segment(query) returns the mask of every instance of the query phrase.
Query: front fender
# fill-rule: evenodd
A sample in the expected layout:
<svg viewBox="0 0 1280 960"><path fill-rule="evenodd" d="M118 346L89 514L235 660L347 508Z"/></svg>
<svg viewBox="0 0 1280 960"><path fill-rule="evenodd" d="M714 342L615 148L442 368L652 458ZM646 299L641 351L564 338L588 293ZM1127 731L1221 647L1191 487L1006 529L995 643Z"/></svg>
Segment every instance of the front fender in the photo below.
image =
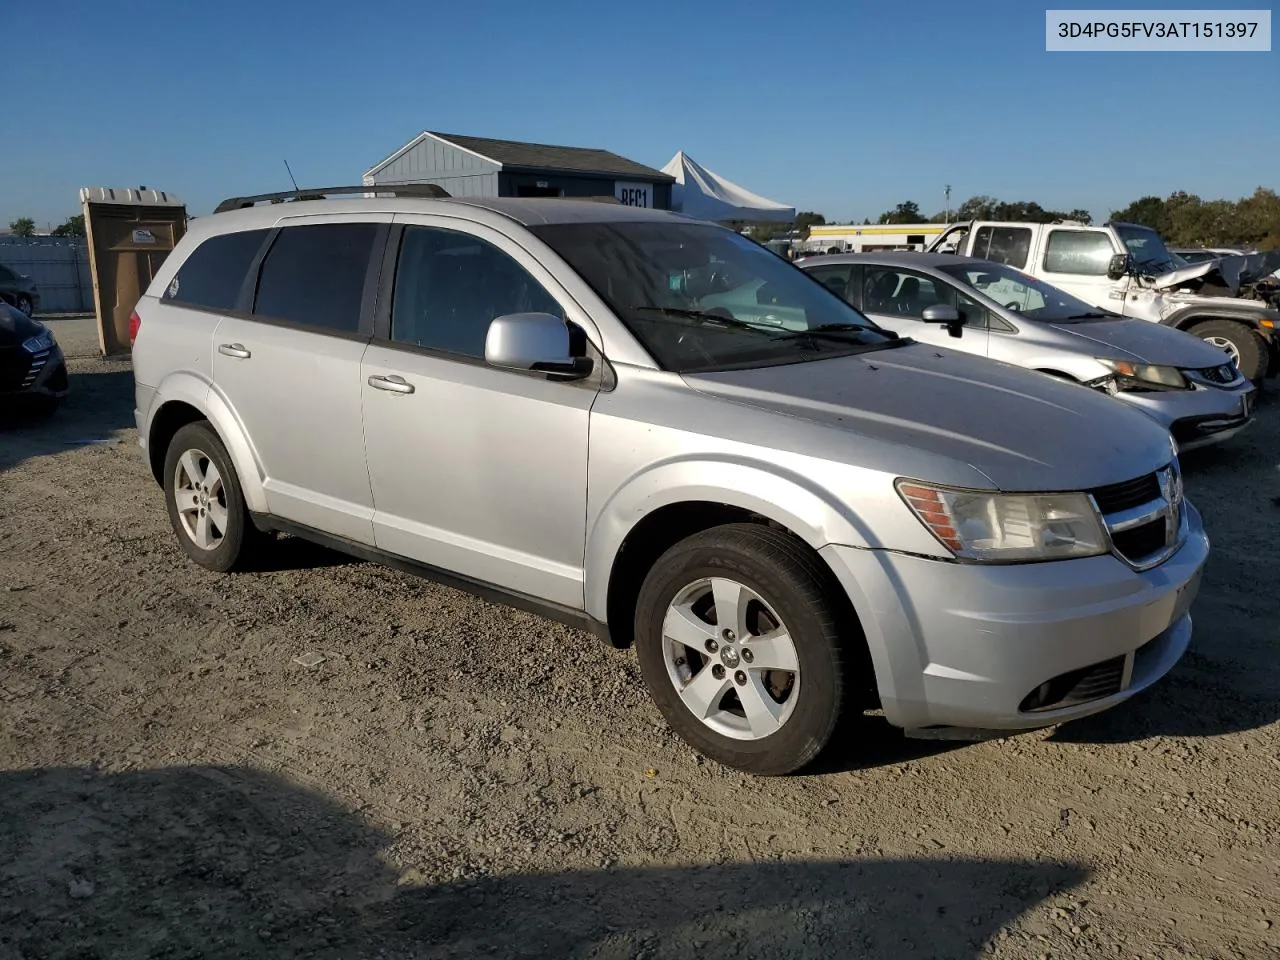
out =
<svg viewBox="0 0 1280 960"><path fill-rule="evenodd" d="M1197 304L1178 307L1161 318L1161 323L1184 330L1198 322L1217 319L1244 323L1273 343L1280 334L1280 311L1253 309L1247 306L1237 306L1229 299L1223 297L1224 303L1209 305Z"/></svg>
<svg viewBox="0 0 1280 960"><path fill-rule="evenodd" d="M588 530L585 561L585 602L588 615L605 622L610 576L622 542L641 520L663 507L692 502L707 502L727 505L750 511L779 523L817 550L832 542L854 547L865 546L873 539L869 529L847 505L809 479L776 466L726 458L711 460L703 458L669 461L650 466L621 484L596 512Z"/></svg>
<svg viewBox="0 0 1280 960"><path fill-rule="evenodd" d="M157 417L165 405L175 402L184 403L199 411L209 422L224 444L235 468L246 504L251 512L266 513L267 507L261 464L238 418L223 396L205 379L190 371L182 371L168 375L156 390L156 398L162 398L161 404L154 404L146 425L147 443L151 447L151 433Z"/></svg>

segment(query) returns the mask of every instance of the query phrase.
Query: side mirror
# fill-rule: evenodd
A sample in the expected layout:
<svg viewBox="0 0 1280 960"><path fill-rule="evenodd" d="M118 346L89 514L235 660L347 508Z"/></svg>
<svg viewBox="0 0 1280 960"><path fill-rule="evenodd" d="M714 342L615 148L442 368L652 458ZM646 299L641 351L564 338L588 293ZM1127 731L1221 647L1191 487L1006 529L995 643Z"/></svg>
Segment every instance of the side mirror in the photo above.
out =
<svg viewBox="0 0 1280 960"><path fill-rule="evenodd" d="M485 361L498 368L530 372L541 372L568 378L586 378L595 366L590 358L582 355L583 349L575 351L573 334L564 320L551 314L537 313L520 313L501 316L491 321L487 331L485 347ZM580 340L585 344L585 339L578 330Z"/></svg>
<svg viewBox="0 0 1280 960"><path fill-rule="evenodd" d="M1108 279L1113 281L1118 280L1131 272L1132 264L1130 255L1125 253L1119 253L1112 256L1109 261L1107 271L1107 275Z"/></svg>
<svg viewBox="0 0 1280 960"><path fill-rule="evenodd" d="M962 336L965 320L953 306L942 304L936 304L925 308L922 314L922 322L946 325L950 336L958 338Z"/></svg>

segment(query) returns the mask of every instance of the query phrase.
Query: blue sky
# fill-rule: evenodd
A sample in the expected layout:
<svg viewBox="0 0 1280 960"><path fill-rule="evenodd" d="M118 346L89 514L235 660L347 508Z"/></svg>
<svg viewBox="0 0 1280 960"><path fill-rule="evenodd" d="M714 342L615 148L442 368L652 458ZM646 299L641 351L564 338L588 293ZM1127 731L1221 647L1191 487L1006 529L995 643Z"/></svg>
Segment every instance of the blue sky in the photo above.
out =
<svg viewBox="0 0 1280 960"><path fill-rule="evenodd" d="M6 95L6 143L0 153L0 224L24 215L55 224L78 210L77 189L84 185L160 187L180 195L197 216L226 196L287 188L284 157L303 186L348 183L423 129L604 148L658 167L681 148L701 164L761 194L838 219L874 217L903 199L915 199L927 214L942 209L944 183L953 185L953 202L980 193L1062 209L1083 206L1099 217L1141 195L1183 189L1209 197L1239 197L1261 185L1280 188L1280 128L1274 123L1280 79L1280 53L1045 53L1043 4L1020 2L729 2L705 0L618 5L580 0L432 2L53 0L2 0L0 34L11 40L0 73Z"/></svg>

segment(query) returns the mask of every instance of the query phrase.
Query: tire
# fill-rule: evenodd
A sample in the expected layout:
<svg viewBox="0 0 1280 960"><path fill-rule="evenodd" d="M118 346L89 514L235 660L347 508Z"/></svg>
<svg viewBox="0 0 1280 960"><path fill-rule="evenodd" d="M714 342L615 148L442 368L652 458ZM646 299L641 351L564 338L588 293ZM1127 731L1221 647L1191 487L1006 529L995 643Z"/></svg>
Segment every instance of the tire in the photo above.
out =
<svg viewBox="0 0 1280 960"><path fill-rule="evenodd" d="M1196 324L1188 328L1188 332L1230 352L1234 351L1234 358L1241 373L1248 379L1256 382L1262 380L1268 372L1270 361L1267 342L1253 329L1242 323L1221 319L1211 319Z"/></svg>
<svg viewBox="0 0 1280 960"><path fill-rule="evenodd" d="M833 599L838 583L817 557L787 533L755 524L731 524L699 533L671 547L654 565L640 590L635 617L635 641L641 671L654 702L673 729L694 749L724 765L758 775L784 775L801 769L822 753L841 719L850 687L846 664L856 661L850 644L863 642ZM740 627L727 636L715 611L736 590L740 603L735 621ZM791 645L789 656L781 642L766 639L779 621ZM794 666L796 670L766 670L764 660ZM708 718L696 716L686 697ZM677 631L688 644L669 639ZM735 616L728 601L722 608Z"/></svg>
<svg viewBox="0 0 1280 960"><path fill-rule="evenodd" d="M189 558L206 569L222 572L243 568L254 552L260 537L248 514L237 475L224 445L214 430L205 422L194 422L177 430L167 449L164 467L164 490L170 520L180 545ZM209 526L201 526L206 517Z"/></svg>
<svg viewBox="0 0 1280 960"><path fill-rule="evenodd" d="M28 296L20 294L15 298L15 308L30 318L33 312L33 304L31 300Z"/></svg>

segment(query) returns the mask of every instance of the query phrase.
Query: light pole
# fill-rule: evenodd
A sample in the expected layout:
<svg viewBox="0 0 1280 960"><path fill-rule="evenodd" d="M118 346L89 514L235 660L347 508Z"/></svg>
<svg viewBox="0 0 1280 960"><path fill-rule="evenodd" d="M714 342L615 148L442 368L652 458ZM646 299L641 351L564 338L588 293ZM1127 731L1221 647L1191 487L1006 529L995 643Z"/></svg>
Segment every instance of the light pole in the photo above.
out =
<svg viewBox="0 0 1280 960"><path fill-rule="evenodd" d="M949 223L950 217L950 210L949 203L952 190L951 185L947 184L944 189L945 207L944 220Z"/></svg>

